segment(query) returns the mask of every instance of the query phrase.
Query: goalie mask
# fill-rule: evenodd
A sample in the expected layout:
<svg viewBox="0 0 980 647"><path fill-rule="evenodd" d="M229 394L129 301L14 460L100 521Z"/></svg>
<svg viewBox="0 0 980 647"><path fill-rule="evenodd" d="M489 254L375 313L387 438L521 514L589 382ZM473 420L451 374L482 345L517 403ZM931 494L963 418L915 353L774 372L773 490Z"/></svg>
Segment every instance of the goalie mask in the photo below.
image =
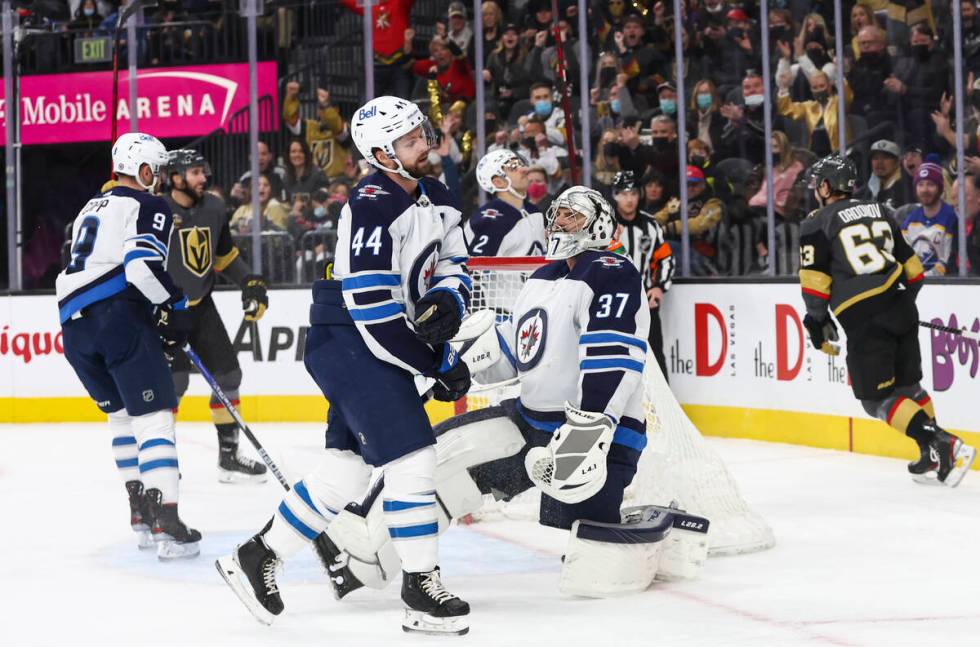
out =
<svg viewBox="0 0 980 647"><path fill-rule="evenodd" d="M547 260L564 260L575 256L589 249L607 249L612 240L615 226L611 207L598 191L582 186L575 186L564 191L553 201L547 213L546 224L548 239L548 248L546 256Z"/></svg>

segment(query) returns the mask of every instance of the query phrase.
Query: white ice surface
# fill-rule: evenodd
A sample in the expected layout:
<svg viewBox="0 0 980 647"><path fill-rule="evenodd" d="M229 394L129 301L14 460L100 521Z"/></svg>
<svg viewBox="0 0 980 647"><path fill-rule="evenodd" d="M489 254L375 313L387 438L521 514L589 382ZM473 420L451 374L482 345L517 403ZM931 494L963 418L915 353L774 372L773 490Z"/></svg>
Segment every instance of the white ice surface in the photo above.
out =
<svg viewBox="0 0 980 647"><path fill-rule="evenodd" d="M612 600L571 599L556 592L563 534L521 521L452 528L441 540L441 563L447 585L472 605L471 634L462 638L403 635L397 585L383 591L359 591L342 603L333 601L311 551L288 563L280 581L287 612L271 627L259 626L221 580L212 562L260 528L275 509L282 492L274 479L263 485L221 485L215 480L216 436L209 424L180 424L177 442L182 471L181 516L204 533L201 557L187 562L159 563L153 554L138 552L129 526L125 493L113 465L107 432L102 425L0 425L0 646L204 646L225 647L441 645L499 646L696 645L980 645L980 475L972 473L957 490L912 484L901 461L799 447L746 441L712 440L740 484L744 495L773 526L779 545L763 554L711 559L699 581L655 586L643 594ZM255 425L255 432L293 480L314 464L323 433L318 425Z"/></svg>

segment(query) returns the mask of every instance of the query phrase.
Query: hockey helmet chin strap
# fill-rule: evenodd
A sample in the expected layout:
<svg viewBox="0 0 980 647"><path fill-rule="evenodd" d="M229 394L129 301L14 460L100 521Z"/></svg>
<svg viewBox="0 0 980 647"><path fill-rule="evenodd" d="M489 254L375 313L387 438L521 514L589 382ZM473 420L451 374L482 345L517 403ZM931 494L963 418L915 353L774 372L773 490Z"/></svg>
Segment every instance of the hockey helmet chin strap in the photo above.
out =
<svg viewBox="0 0 980 647"><path fill-rule="evenodd" d="M507 182L507 186L503 189L499 189L494 192L496 193L505 192L509 193L523 202L526 198L527 194L526 192L522 194L515 189L513 187L511 179L505 174L502 174L494 177L501 177Z"/></svg>

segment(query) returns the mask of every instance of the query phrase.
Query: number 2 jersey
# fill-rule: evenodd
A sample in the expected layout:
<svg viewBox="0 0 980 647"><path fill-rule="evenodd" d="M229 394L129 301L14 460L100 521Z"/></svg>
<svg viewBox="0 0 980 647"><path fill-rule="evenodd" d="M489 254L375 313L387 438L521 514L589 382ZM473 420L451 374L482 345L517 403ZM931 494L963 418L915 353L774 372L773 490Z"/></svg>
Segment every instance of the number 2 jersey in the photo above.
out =
<svg viewBox="0 0 980 647"><path fill-rule="evenodd" d="M821 320L829 308L845 327L876 311L877 305L894 292L923 279L923 267L898 228L882 210L878 203L849 199L839 201L814 211L801 225L800 240L801 266L799 277L807 312Z"/></svg>
<svg viewBox="0 0 980 647"><path fill-rule="evenodd" d="M628 258L607 252L587 251L578 256L574 268L570 270L566 261L556 261L540 268L528 279L514 306L512 319L497 325L503 359L478 377L484 382L501 380L516 375L520 377L519 412L532 427L551 432L564 422L564 405L566 401L585 410L606 414L618 425L613 442L641 452L646 444L643 375L646 358L650 316L640 274Z"/></svg>
<svg viewBox="0 0 980 647"><path fill-rule="evenodd" d="M117 186L89 200L73 222L71 256L68 266L55 279L60 318L63 323L88 305L114 296L132 288L154 305L176 300L183 296L165 270L172 224L172 212L164 200L147 192L121 186Z"/></svg>
<svg viewBox="0 0 980 647"><path fill-rule="evenodd" d="M332 278L340 281L345 304L360 334L374 356L414 374L426 373L436 362L435 350L415 337L414 323L416 303L430 290L444 290L453 295L463 315L470 298L472 283L465 271L467 254L460 225L461 214L446 186L431 178L421 179L415 196L409 196L399 185L382 173L376 173L363 179L355 188L338 221L338 239ZM316 323L315 310L311 310L311 322Z"/></svg>

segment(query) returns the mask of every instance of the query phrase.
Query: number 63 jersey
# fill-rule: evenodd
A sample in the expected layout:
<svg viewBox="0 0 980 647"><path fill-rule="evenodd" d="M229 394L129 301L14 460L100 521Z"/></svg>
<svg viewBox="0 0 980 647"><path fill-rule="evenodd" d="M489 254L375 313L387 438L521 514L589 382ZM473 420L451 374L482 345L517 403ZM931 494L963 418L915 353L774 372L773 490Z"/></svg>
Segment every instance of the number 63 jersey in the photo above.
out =
<svg viewBox="0 0 980 647"><path fill-rule="evenodd" d="M819 319L825 317L828 307L843 325L861 320L896 291L905 289L907 284L923 280L923 267L895 224L885 214L878 203L849 199L839 201L812 212L801 225L800 242L801 263L800 278L804 301L808 312Z"/></svg>
<svg viewBox="0 0 980 647"><path fill-rule="evenodd" d="M74 221L70 262L56 279L56 291L62 323L87 306L122 292L131 284L153 305L177 300L181 293L165 270L172 224L172 211L162 198L123 186L118 186L89 200Z"/></svg>
<svg viewBox="0 0 980 647"><path fill-rule="evenodd" d="M563 421L565 401L585 410L607 414L619 427L614 441L641 450L645 442L643 375L646 357L650 317L640 274L628 258L606 252L587 251L577 256L573 270L563 261L557 261L540 268L528 279L514 307L512 319L497 326L505 359L490 369L499 372L491 376L499 380L506 373L520 375L520 411L532 426Z"/></svg>

